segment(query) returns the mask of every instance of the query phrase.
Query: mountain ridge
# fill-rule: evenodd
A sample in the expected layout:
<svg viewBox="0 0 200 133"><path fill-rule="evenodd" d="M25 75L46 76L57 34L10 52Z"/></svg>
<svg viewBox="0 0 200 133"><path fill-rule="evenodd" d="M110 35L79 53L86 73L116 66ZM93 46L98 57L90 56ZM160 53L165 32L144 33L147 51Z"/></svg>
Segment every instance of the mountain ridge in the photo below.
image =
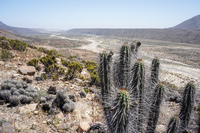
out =
<svg viewBox="0 0 200 133"><path fill-rule="evenodd" d="M198 16L195 16L187 20L186 20L179 24L171 28L176 29L184 29L189 30L187 29L192 30L200 30L200 15L196 15Z"/></svg>

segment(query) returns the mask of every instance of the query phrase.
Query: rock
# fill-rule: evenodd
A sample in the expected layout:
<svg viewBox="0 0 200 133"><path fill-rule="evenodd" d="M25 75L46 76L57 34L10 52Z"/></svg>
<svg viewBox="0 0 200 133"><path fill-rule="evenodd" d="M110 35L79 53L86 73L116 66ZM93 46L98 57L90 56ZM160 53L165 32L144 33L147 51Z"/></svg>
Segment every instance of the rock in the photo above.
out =
<svg viewBox="0 0 200 133"><path fill-rule="evenodd" d="M18 55L14 52L12 51L11 51L10 52L11 56L14 57Z"/></svg>
<svg viewBox="0 0 200 133"><path fill-rule="evenodd" d="M27 75L23 77L23 81L26 81L28 83L32 83L33 82L33 78Z"/></svg>
<svg viewBox="0 0 200 133"><path fill-rule="evenodd" d="M16 78L20 76L20 74L14 74L13 73L12 78Z"/></svg>
<svg viewBox="0 0 200 133"><path fill-rule="evenodd" d="M81 76L85 79L90 79L90 74L86 68L83 68L82 73L81 71Z"/></svg>
<svg viewBox="0 0 200 133"><path fill-rule="evenodd" d="M57 92L56 87L50 86L47 92L47 93L52 94L54 94L54 96Z"/></svg>
<svg viewBox="0 0 200 133"><path fill-rule="evenodd" d="M20 74L32 76L34 75L36 71L35 67L31 66L21 66L18 71L19 71Z"/></svg>
<svg viewBox="0 0 200 133"><path fill-rule="evenodd" d="M38 65L36 68L37 71L41 71L42 67L42 65Z"/></svg>
<svg viewBox="0 0 200 133"><path fill-rule="evenodd" d="M4 63L3 61L0 61L0 62L1 67Z"/></svg>
<svg viewBox="0 0 200 133"><path fill-rule="evenodd" d="M80 128L84 131L87 131L90 127L89 123L85 122L81 122L80 124Z"/></svg>
<svg viewBox="0 0 200 133"><path fill-rule="evenodd" d="M159 133L164 133L166 131L167 127L164 125L157 125L156 127L156 131Z"/></svg>
<svg viewBox="0 0 200 133"><path fill-rule="evenodd" d="M61 124L57 126L57 129L60 130L66 130L67 131L71 129L74 124L70 122L66 122L68 123Z"/></svg>
<svg viewBox="0 0 200 133"><path fill-rule="evenodd" d="M86 93L83 89L80 93L81 98L85 98L87 94Z"/></svg>
<svg viewBox="0 0 200 133"><path fill-rule="evenodd" d="M61 111L60 113L55 116L59 119L63 119L65 117Z"/></svg>
<svg viewBox="0 0 200 133"><path fill-rule="evenodd" d="M13 133L14 132L14 128L12 126L9 122L5 122L5 124L4 122L1 129L0 127L0 133Z"/></svg>
<svg viewBox="0 0 200 133"><path fill-rule="evenodd" d="M46 124L47 122L48 121L43 121L43 124Z"/></svg>
<svg viewBox="0 0 200 133"><path fill-rule="evenodd" d="M34 111L34 114L37 115L40 113L38 111Z"/></svg>
<svg viewBox="0 0 200 133"><path fill-rule="evenodd" d="M45 79L42 77L36 77L35 80L38 81L43 81Z"/></svg>
<svg viewBox="0 0 200 133"><path fill-rule="evenodd" d="M32 112L36 109L37 104L27 104L21 107L19 107L20 114Z"/></svg>

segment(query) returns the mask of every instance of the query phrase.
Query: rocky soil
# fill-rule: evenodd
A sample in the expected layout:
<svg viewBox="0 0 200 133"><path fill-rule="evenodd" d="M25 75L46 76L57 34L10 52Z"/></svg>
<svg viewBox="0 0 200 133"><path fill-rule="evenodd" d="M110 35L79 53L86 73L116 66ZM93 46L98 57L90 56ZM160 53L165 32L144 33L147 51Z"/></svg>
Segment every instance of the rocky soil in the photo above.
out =
<svg viewBox="0 0 200 133"><path fill-rule="evenodd" d="M24 75L18 71L22 66L26 66L26 62L33 58L37 57L41 57L45 55L45 54L33 49L28 49L27 51L22 53L17 51L12 51L15 57L11 61L5 62L0 61L0 84L7 79L13 79L19 81L27 81L31 80L32 82L28 83L39 91L47 91L50 86L54 86L58 91L64 88L66 95L74 95L77 97L77 101L75 103L75 110L71 113L65 113L61 112L55 115L51 115L39 108L37 108L38 103L32 102L30 104L15 106L17 107L9 107L9 104L0 105L0 120L4 119L9 123L0 126L0 131L6 129L14 130L15 132L28 133L42 133L46 132L53 133L57 132L78 133L82 133L86 131L92 124L97 123L105 123L104 118L100 95L100 88L93 86L89 86L87 80L84 81L78 78L71 81L64 81L60 79L56 81L52 81L51 79L41 81L37 81L35 77L40 77L42 71L32 70L36 72L31 75ZM181 98L181 94L183 93L183 88L186 84L188 82L192 80L199 88L200 70L198 67L191 67L190 65L183 63L179 61L175 61L170 58L164 58L167 56L162 54L161 59L161 75L160 79L165 82L171 85L168 89L166 96L165 101L162 106L160 116L156 131L159 133L165 132L168 123L171 116L179 114L180 106L180 101L169 101L170 97L174 98L174 96ZM89 38L91 44L96 44L94 46L88 45L82 46L78 48L72 49L66 49L73 54L76 53L82 58L87 59L92 59L96 61L98 53L96 53L105 50L103 49L116 51L121 44L119 44L119 40L115 39L114 38L110 44L106 38L103 42L97 38ZM154 51L149 55L150 49L144 46L142 55L146 65L150 66L151 62L149 61L156 56L161 55L162 50L160 53ZM197 129L196 122L196 113L193 113L192 116L191 125L188 129L193 130ZM90 90L85 97L80 96L81 91L84 91L84 88L88 88ZM195 106L200 103L198 98L196 99ZM81 73L85 76L88 75L88 71ZM58 49L56 50L62 51L62 49ZM48 48L52 49L52 46ZM64 50L63 53L67 53Z"/></svg>

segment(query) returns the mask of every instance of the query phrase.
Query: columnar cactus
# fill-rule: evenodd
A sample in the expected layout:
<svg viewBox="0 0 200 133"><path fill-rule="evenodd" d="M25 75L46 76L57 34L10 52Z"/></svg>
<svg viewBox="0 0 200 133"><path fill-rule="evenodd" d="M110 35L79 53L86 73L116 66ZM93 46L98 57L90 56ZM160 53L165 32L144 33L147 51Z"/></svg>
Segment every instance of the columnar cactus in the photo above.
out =
<svg viewBox="0 0 200 133"><path fill-rule="evenodd" d="M158 83L159 67L160 63L158 58L156 57L152 60L151 73L151 80L150 78L151 82L150 80L150 85L152 88L153 90L154 86Z"/></svg>
<svg viewBox="0 0 200 133"><path fill-rule="evenodd" d="M114 102L113 108L112 111L113 109L113 114L112 121L111 121L114 131L114 132L119 133L127 133L128 131L128 125L129 113L130 101L130 97L128 91L125 89L121 89L117 95L117 97Z"/></svg>
<svg viewBox="0 0 200 133"><path fill-rule="evenodd" d="M119 67L118 72L119 72L118 75L120 85L119 88L126 88L126 81L128 80L125 80L128 74L129 67L130 61L130 48L128 44L129 43L125 43L121 48L120 53L119 65L117 66Z"/></svg>
<svg viewBox="0 0 200 133"><path fill-rule="evenodd" d="M194 100L195 91L196 89L193 83L194 82L191 82L187 84L185 88L183 97L182 101L182 105L181 110L179 115L180 121L180 131L181 131L185 130L188 126L188 125L190 119L192 108L193 108Z"/></svg>
<svg viewBox="0 0 200 133"><path fill-rule="evenodd" d="M108 55L107 52L102 52L104 53L100 54L100 59L99 72L101 81L102 93L103 98L108 97L106 96L110 95L110 73L111 69L110 67L112 59L113 52L110 52Z"/></svg>
<svg viewBox="0 0 200 133"><path fill-rule="evenodd" d="M149 115L149 119L148 121L146 133L154 133L158 120L159 117L160 107L161 104L164 96L164 85L161 83L160 83L156 86L155 91L152 99L152 103L150 109Z"/></svg>
<svg viewBox="0 0 200 133"><path fill-rule="evenodd" d="M110 52L108 55L106 52L102 52L104 53L100 54L100 61L99 70L99 74L101 81L101 88L102 88L101 90L103 102L104 109L104 113L106 117L107 122L109 131L112 132L113 132L113 128L111 123L112 117L112 111L110 110L111 106L110 108L111 105L109 104L110 100L111 92L111 80L110 82L111 74L110 76L111 70L111 66L110 66L111 64L113 52Z"/></svg>
<svg viewBox="0 0 200 133"><path fill-rule="evenodd" d="M143 106L144 102L144 92L145 76L145 69L144 64L141 59L138 59L138 60L135 64L131 70L131 72L133 75L133 77L132 77L130 85L131 85L131 94L132 92L135 98L138 103L137 113L138 115L138 119L137 126L138 132L142 133L142 130L143 118L144 120L143 116L144 104Z"/></svg>
<svg viewBox="0 0 200 133"><path fill-rule="evenodd" d="M167 132L168 133L177 133L179 124L179 120L178 116L173 116L170 120L168 125Z"/></svg>

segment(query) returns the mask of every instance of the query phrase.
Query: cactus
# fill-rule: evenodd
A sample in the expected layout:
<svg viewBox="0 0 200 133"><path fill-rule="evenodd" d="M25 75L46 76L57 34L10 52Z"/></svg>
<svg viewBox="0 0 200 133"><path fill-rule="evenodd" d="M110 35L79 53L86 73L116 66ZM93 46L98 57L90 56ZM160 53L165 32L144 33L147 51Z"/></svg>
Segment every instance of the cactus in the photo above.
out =
<svg viewBox="0 0 200 133"><path fill-rule="evenodd" d="M15 96L10 96L10 105L13 106L17 106L19 103L19 97L14 95Z"/></svg>
<svg viewBox="0 0 200 133"><path fill-rule="evenodd" d="M188 127L188 124L190 119L192 108L193 108L194 100L195 91L196 89L193 83L194 82L189 82L186 86L185 88L183 97L181 110L179 115L180 123L180 129L178 130L183 131Z"/></svg>
<svg viewBox="0 0 200 133"><path fill-rule="evenodd" d="M164 85L161 83L160 83L156 86L155 91L153 96L152 103L150 109L149 116L149 120L148 120L146 133L154 133L158 120L160 109L160 105L161 105L164 94Z"/></svg>
<svg viewBox="0 0 200 133"><path fill-rule="evenodd" d="M177 133L179 122L179 118L177 116L173 116L170 120L169 125L168 123L167 133Z"/></svg>
<svg viewBox="0 0 200 133"><path fill-rule="evenodd" d="M159 67L160 63L158 57L156 57L152 60L151 73L151 77L150 81L151 79L150 84L150 85L153 90L154 86L158 83Z"/></svg>
<svg viewBox="0 0 200 133"><path fill-rule="evenodd" d="M118 72L118 77L120 85L119 88L126 88L126 80L127 82L126 77L127 77L130 63L130 49L128 44L126 43L121 47L120 54L119 64L118 67L119 67L118 70L119 74Z"/></svg>
<svg viewBox="0 0 200 133"><path fill-rule="evenodd" d="M138 132L142 133L142 130L143 118L144 120L143 116L144 104L143 106L144 102L144 91L145 75L145 68L143 63L141 59L138 59L138 60L134 65L131 71L133 75L132 79L130 85L131 83L131 90L135 98L138 102L137 114L138 114L137 128Z"/></svg>
<svg viewBox="0 0 200 133"><path fill-rule="evenodd" d="M104 53L100 54L100 61L99 72L100 76L99 74L101 80L102 94L103 98L104 98L110 95L110 86L111 88L110 83L111 85L110 80L110 75L111 69L110 67L112 66L110 66L112 59L113 52L110 52L108 55L106 52L102 52Z"/></svg>
<svg viewBox="0 0 200 133"><path fill-rule="evenodd" d="M121 89L118 94L117 97L114 102L113 111L114 113L113 114L112 121L111 121L114 131L114 132L119 133L127 133L128 129L128 118L129 114L130 100L129 94L126 89Z"/></svg>
<svg viewBox="0 0 200 133"><path fill-rule="evenodd" d="M101 91L103 102L104 109L104 113L106 116L106 118L109 130L111 131L109 132L113 132L113 129L111 124L112 114L112 113L110 109L111 108L109 104L108 104L110 100L109 99L111 95L111 81L110 83L111 74L110 76L111 71L111 67L110 63L111 64L113 52L110 52L108 55L106 52L102 52L104 53L100 54L100 60L99 71L99 75L101 82Z"/></svg>
<svg viewBox="0 0 200 133"><path fill-rule="evenodd" d="M140 45L141 47L141 42L140 41L136 43L136 46L135 51L137 55Z"/></svg>

